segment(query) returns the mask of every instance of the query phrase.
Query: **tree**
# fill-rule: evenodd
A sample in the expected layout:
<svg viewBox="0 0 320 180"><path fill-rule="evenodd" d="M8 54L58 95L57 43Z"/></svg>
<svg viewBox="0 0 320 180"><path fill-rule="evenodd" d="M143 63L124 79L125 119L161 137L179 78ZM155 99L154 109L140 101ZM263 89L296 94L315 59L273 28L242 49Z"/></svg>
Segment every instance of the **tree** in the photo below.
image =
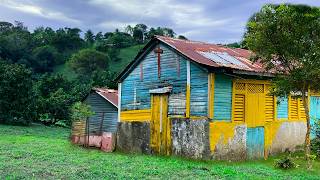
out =
<svg viewBox="0 0 320 180"><path fill-rule="evenodd" d="M164 35L168 37L172 37L171 38L175 37L176 33L170 28L163 28Z"/></svg>
<svg viewBox="0 0 320 180"><path fill-rule="evenodd" d="M143 43L144 39L144 35L142 30L136 27L133 29L133 37L135 40L135 41L139 43Z"/></svg>
<svg viewBox="0 0 320 180"><path fill-rule="evenodd" d="M37 113L33 110L36 108L35 99L32 86L33 86L32 76L31 78L32 73L30 70L25 68L25 66L16 64L7 64L0 60L0 122L3 123L18 125L27 125L31 123L37 117Z"/></svg>
<svg viewBox="0 0 320 180"><path fill-rule="evenodd" d="M92 77L92 86L95 87L106 87L114 89L117 89L117 83L112 80L115 78L115 74L114 74L109 71L94 71Z"/></svg>
<svg viewBox="0 0 320 180"><path fill-rule="evenodd" d="M68 62L68 65L76 72L81 75L84 75L89 77L91 76L93 71L100 70L107 70L110 60L109 56L107 54L97 51L93 49L85 49L81 50L77 53L73 54L71 58Z"/></svg>
<svg viewBox="0 0 320 180"><path fill-rule="evenodd" d="M185 36L181 35L180 36L179 34L178 39L187 40L188 40Z"/></svg>
<svg viewBox="0 0 320 180"><path fill-rule="evenodd" d="M127 25L125 28L125 32L131 35L132 37L133 33L133 29L134 29L131 25Z"/></svg>
<svg viewBox="0 0 320 180"><path fill-rule="evenodd" d="M320 9L316 7L311 7L303 5L298 5L282 4L280 5L266 5L257 13L252 16L247 24L247 30L244 37L246 46L255 53L254 60L263 63L268 69L279 72L274 81L274 94L281 96L294 92L302 98L306 116L307 131L305 139L305 151L309 166L311 169L310 158L310 122L308 101L307 93L309 89L316 91L320 90L320 41Z"/></svg>
<svg viewBox="0 0 320 180"><path fill-rule="evenodd" d="M58 54L57 50L54 47L47 45L39 47L38 47L33 50L32 52L32 56L34 64L33 67L34 67L36 72L41 72L39 73L48 72L52 72L54 65L56 65L58 60Z"/></svg>
<svg viewBox="0 0 320 180"><path fill-rule="evenodd" d="M84 35L84 39L87 43L88 45L92 45L94 42L95 37L94 36L93 32L91 30L87 30L85 34Z"/></svg>
<svg viewBox="0 0 320 180"><path fill-rule="evenodd" d="M98 32L95 36L95 39L93 40L97 41L98 41L98 42L103 40L103 36L102 32Z"/></svg>
<svg viewBox="0 0 320 180"><path fill-rule="evenodd" d="M232 43L226 44L227 47L236 48L241 48L241 44L237 42Z"/></svg>
<svg viewBox="0 0 320 180"><path fill-rule="evenodd" d="M133 36L136 40L136 41L140 43L144 43L145 37L147 30L148 27L144 24L138 24L134 27L133 32Z"/></svg>
<svg viewBox="0 0 320 180"><path fill-rule="evenodd" d="M89 85L85 83L77 81L72 81L67 79L63 76L59 74L56 75L44 74L38 81L35 85L34 89L36 90L38 108L36 110L41 116L45 116L47 118L40 119L44 124L49 125L54 124L60 120L65 120L67 125L71 125L70 118L70 108L72 104L83 99L84 96L88 93L91 88L90 83Z"/></svg>

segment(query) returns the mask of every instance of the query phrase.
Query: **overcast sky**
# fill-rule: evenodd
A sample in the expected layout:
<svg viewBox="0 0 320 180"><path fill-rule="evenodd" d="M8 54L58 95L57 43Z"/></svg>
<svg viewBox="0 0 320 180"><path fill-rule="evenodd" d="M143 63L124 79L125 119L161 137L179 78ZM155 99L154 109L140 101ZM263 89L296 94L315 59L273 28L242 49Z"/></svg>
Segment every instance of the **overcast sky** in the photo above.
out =
<svg viewBox="0 0 320 180"><path fill-rule="evenodd" d="M254 0L156 0L0 0L0 21L5 21L14 22L15 20L23 22L31 30L40 26L48 26L56 29L60 27L78 27L83 30L91 29L95 32L103 31L101 32L113 31L117 28L123 30L126 25L133 25L139 23L143 23L151 27L170 27L178 34L184 35L190 39L195 40L217 43L227 43L240 41L243 34L246 22L251 15L260 9L263 4L268 3L281 3L285 2L294 3L301 3L316 6L320 6L320 0Z"/></svg>

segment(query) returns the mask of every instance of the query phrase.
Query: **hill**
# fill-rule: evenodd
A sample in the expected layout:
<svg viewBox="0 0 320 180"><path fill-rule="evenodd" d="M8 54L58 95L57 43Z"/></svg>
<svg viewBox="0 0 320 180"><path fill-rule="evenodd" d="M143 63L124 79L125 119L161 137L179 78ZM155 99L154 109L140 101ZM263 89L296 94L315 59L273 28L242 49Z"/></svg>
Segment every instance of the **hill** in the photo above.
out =
<svg viewBox="0 0 320 180"><path fill-rule="evenodd" d="M143 45L135 45L129 47L120 49L119 56L118 54L119 59L118 61L110 63L110 71L116 74L118 74L132 61L139 51L141 49L145 46ZM76 78L76 73L65 64L61 64L63 65L58 65L54 67L54 73L58 73L63 75L69 79L71 80L75 78Z"/></svg>
<svg viewBox="0 0 320 180"><path fill-rule="evenodd" d="M110 64L112 68L110 69L111 71L116 73L117 74L119 73L132 61L139 51L141 49L144 47L144 43L143 45L137 45L121 49L118 57L119 57L119 61L118 62L114 62L111 64Z"/></svg>

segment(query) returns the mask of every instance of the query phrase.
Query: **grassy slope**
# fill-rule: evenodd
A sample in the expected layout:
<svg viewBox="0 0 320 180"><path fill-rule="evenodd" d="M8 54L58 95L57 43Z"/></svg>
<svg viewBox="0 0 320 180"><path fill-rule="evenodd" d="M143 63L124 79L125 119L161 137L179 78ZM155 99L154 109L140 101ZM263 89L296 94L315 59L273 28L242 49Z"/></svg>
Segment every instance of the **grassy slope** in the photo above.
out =
<svg viewBox="0 0 320 180"><path fill-rule="evenodd" d="M136 56L140 49L142 49L144 45L136 45L134 46L133 46L121 49L119 55L120 60L111 64L111 71L116 72L117 74L121 72L134 58Z"/></svg>
<svg viewBox="0 0 320 180"><path fill-rule="evenodd" d="M110 65L111 68L110 69L111 71L117 74L119 73L132 61L139 51L145 45L137 45L133 46L121 49L119 55L120 60L116 62L112 62ZM63 65L59 65L54 68L54 73L59 73L63 75L72 80L72 78L73 80L76 76L75 72L70 69L66 64L61 64Z"/></svg>
<svg viewBox="0 0 320 180"><path fill-rule="evenodd" d="M37 125L30 127L21 127L0 125L0 132L1 136L0 145L0 179L10 178L19 178L54 179L58 178L67 179L75 179L128 178L140 179L144 178L153 179L167 179L165 178L178 179L182 178L189 179L228 178L253 179L294 179L320 179L320 162L314 162L314 168L319 170L308 172L304 170L305 165L300 157L296 159L300 167L293 170L285 171L274 169L273 165L274 159L238 163L230 162L196 161L172 157L165 157L142 155L133 155L117 153L104 153L98 150L92 149L86 149L70 144L68 140L69 130L60 128L48 127Z"/></svg>

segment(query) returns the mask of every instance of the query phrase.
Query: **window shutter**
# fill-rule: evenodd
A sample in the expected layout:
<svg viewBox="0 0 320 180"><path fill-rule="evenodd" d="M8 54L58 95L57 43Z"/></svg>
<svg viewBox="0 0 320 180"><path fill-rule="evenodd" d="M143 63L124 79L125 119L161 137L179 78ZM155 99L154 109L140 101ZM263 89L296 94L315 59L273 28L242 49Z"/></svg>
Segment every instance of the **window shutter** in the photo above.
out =
<svg viewBox="0 0 320 180"><path fill-rule="evenodd" d="M290 116L292 120L298 120L298 99L293 97L291 98L290 107Z"/></svg>
<svg viewBox="0 0 320 180"><path fill-rule="evenodd" d="M270 89L271 88L270 85L266 85L266 89L267 91L265 97L265 121L269 122L272 121L273 121L274 117L274 97L271 95L269 95Z"/></svg>
<svg viewBox="0 0 320 180"><path fill-rule="evenodd" d="M234 121L239 121L237 122L241 121L244 122L245 116L245 95L241 94L235 94L235 102L234 109L235 107L234 114Z"/></svg>

